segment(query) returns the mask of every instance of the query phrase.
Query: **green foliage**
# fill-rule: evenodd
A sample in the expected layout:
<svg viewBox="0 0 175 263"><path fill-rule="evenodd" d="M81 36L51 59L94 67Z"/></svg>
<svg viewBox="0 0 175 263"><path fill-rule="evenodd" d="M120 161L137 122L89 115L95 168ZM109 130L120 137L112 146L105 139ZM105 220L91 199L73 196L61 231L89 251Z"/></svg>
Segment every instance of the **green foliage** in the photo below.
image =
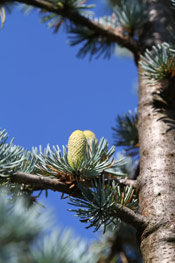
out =
<svg viewBox="0 0 175 263"><path fill-rule="evenodd" d="M78 44L82 44L82 46L77 54L78 58L83 58L88 54L90 55L90 59L95 56L95 58L100 58L98 57L103 56L103 58L110 58L110 57L113 52L115 44L110 41L106 38L102 37L99 37L99 34L85 27L72 25L72 26L69 30L69 41L68 43L72 46L74 46Z"/></svg>
<svg viewBox="0 0 175 263"><path fill-rule="evenodd" d="M102 227L104 231L110 226L115 227L118 232L121 227L121 222L116 216L116 205L125 206L130 208L136 211L137 204L132 187L122 185L117 181L117 177L125 176L131 174L131 169L132 163L130 157L126 165L126 158L121 157L117 160L113 160L114 148L109 149L108 141L102 138L98 144L93 140L88 149L85 157L77 167L71 167L68 162L67 149L63 145L63 153L58 146L51 148L48 145L45 150L34 148L32 152L24 150L23 148L13 144L13 139L8 145L7 141L8 137L6 131L0 131L0 171L1 183L11 188L10 196L15 200L17 196L25 194L27 198L32 196L32 187L8 183L10 176L19 171L29 173L40 174L61 179L67 174L76 182L74 185L82 195L82 199L70 197L70 204L78 208L70 210L80 217L80 221L89 224L87 228L94 227L95 231ZM0 193L1 202L0 227L1 234L0 241L1 248L0 253L0 261L11 263L55 263L59 262L66 263L82 263L97 262L97 258L96 253L87 252L87 247L85 243L77 239L73 239L69 232L65 232L55 231L51 234L43 237L48 228L50 221L49 217L45 214L41 217L40 212L35 206L27 204L20 200L13 201L5 198L5 195ZM62 15L51 13L41 9L42 21L57 32L62 24L69 36L69 45L74 46L80 44L82 45L78 53L78 57L83 57L89 53L91 59L94 55L98 58L101 54L105 58L109 58L113 51L116 44L111 42L107 37L101 37L99 33L80 25L75 18L74 23L67 18L76 15L80 18L83 16L89 17L92 21L100 25L114 29L120 25L123 29L123 34L132 36L142 27L147 18L146 14L147 10L140 0L120 0L116 2L113 15L95 19L89 9L94 6L83 4L87 1L75 0L49 0L57 9ZM116 146L123 146L126 150L128 155L133 155L138 154L138 133L137 128L138 116L136 111L133 116L131 112L117 118L117 127L112 129L115 131ZM164 61L168 63L168 71L171 76L174 75L174 61L171 56L167 55L167 61L163 51ZM0 6L1 23L3 27L5 20L5 9L8 9L10 1L4 1ZM150 59L149 63L156 62L150 54L143 60L146 66L146 59ZM32 10L32 8L27 6L26 11ZM158 70L160 70L158 63L156 60ZM110 179L116 176L116 180Z"/></svg>
<svg viewBox="0 0 175 263"><path fill-rule="evenodd" d="M133 156L138 154L138 142L139 144L138 137L138 131L137 127L138 121L138 114L136 109L133 115L131 111L130 111L126 114L121 115L123 116L118 115L116 119L116 126L112 128L114 132L113 134L114 140L115 138L114 144L117 146L121 146L125 149L127 154Z"/></svg>
<svg viewBox="0 0 175 263"><path fill-rule="evenodd" d="M64 19L60 16L56 14L52 13L50 14L44 15L41 20L43 24L44 23L47 23L48 27L48 28L52 28L54 29L54 33L57 33L60 27L64 21ZM46 13L46 11L41 11L41 13Z"/></svg>
<svg viewBox="0 0 175 263"><path fill-rule="evenodd" d="M172 6L175 7L175 0L171 0Z"/></svg>
<svg viewBox="0 0 175 263"><path fill-rule="evenodd" d="M87 16L92 16L92 12L91 12L88 10L94 8L94 5L87 5L83 3L86 1L76 0L52 0L49 2L52 2L60 10L65 12L65 14L70 12L71 13L76 13ZM59 30L60 26L64 23L65 26L67 31L68 31L72 23L67 19L64 17L63 16L52 13L48 13L48 12L44 10L40 10L43 15L42 19L40 20L44 23L47 23L48 27L54 29L54 33L55 33Z"/></svg>
<svg viewBox="0 0 175 263"><path fill-rule="evenodd" d="M108 141L102 138L98 144L96 139L89 141L86 153L84 158L78 166L71 167L68 162L68 154L66 149L63 145L63 154L58 146L51 149L49 145L46 148L43 153L41 148L34 148L32 153L26 151L21 147L13 145L13 139L8 145L7 142L8 137L6 131L1 131L0 134L0 165L1 177L8 181L15 172L19 171L37 174L42 174L46 176L56 177L64 181L64 175L69 176L68 177L73 185L76 181L76 186L81 192L83 200L75 198L71 198L71 204L80 207L77 211L77 215L81 217L81 221L84 222L89 223L89 227L94 227L97 231L102 225L106 229L107 226L112 223L116 226L118 221L114 212L115 208L115 203L133 208L135 205L135 200L133 200L133 188L121 186L115 181L103 175L107 175L119 177L126 175L123 171L127 172L123 168L126 164L125 158L121 155L116 161L112 157L116 148L112 147L109 149ZM32 193L32 187L24 187L9 183L7 185L11 190L13 198L22 195L26 196L30 202L30 200ZM3 179L2 186L4 183Z"/></svg>
<svg viewBox="0 0 175 263"><path fill-rule="evenodd" d="M98 33L91 30L86 27L76 25L72 25L68 31L69 42L68 43L72 46L79 45L77 44L82 44L82 46L77 54L78 58L83 58L88 54L89 54L90 61L93 57L98 58L101 56L108 59L110 58L114 51L116 44L104 37L100 37ZM107 27L114 28L118 26L117 20L115 16L103 16L105 17L95 18L94 21L99 23L99 25L102 25Z"/></svg>
<svg viewBox="0 0 175 263"><path fill-rule="evenodd" d="M87 151L87 153L85 157L77 167L71 167L68 162L67 152L65 147L63 145L63 156L59 147L60 146L53 147L52 151L49 145L48 145L43 154L41 150L38 151L36 147L33 151L36 157L39 161L37 166L38 172L42 174L44 173L48 175L55 176L59 176L60 172L67 173L77 176L89 178L97 176L100 176L103 171L108 168L114 166L118 166L122 165L124 161L123 159L115 161L111 158L116 148L112 147L108 150L108 141L102 138L97 146L94 139L92 140L91 151Z"/></svg>
<svg viewBox="0 0 175 263"><path fill-rule="evenodd" d="M15 140L13 138L8 144L8 136L6 131L1 129L0 134L0 187L4 186L11 191L11 198L15 199L20 196L25 196L28 201L32 203L33 203L32 194L33 190L33 186L20 185L16 183L12 183L10 179L12 178L14 173L19 172L30 173L34 173L35 171L35 165L37 164L37 160L35 156L30 152L26 150L22 147L14 145L13 141Z"/></svg>
<svg viewBox="0 0 175 263"><path fill-rule="evenodd" d="M91 30L86 27L76 24L62 16L56 14L50 13L52 14L47 14L42 17L42 22L46 22L49 28L53 28L55 33L59 30L60 26L63 25L67 32L69 41L67 42L72 46L76 46L74 45L82 44L82 46L76 55L80 58L84 58L88 54L90 55L90 59L95 56L98 59L101 55L105 58L110 58L110 57L114 50L115 44L110 41L104 37L100 37L98 33ZM53 4L57 2L57 6L62 10L66 12L76 12L82 15L87 16L93 20L93 13L88 10L94 7L94 5L85 5L81 3L84 1L74 1L70 0L70 1L63 0L61 1L53 1ZM109 26L115 28L117 25L117 19L113 16L105 16L94 20L102 25ZM45 11L41 11L41 13L45 13Z"/></svg>
<svg viewBox="0 0 175 263"><path fill-rule="evenodd" d="M47 221L48 217L45 216L41 218L39 215L39 211L37 207L33 207L29 209L26 208L26 205L22 199L15 200L15 202L7 197L9 194L1 190L0 193L0 211L1 209L0 218L0 247L1 245L0 254L0 262L7 263L15 263L19 262L24 263L29 256L29 248L31 243L39 236L40 232L45 229L45 225L49 226L49 222Z"/></svg>
<svg viewBox="0 0 175 263"><path fill-rule="evenodd" d="M84 158L78 166L70 166L68 162L68 154L66 149L63 145L63 155L58 145L51 150L49 144L43 152L41 147L38 149L34 147L32 152L26 151L21 147L13 145L13 139L8 145L7 142L8 137L6 131L0 131L0 165L1 177L3 178L2 185L4 184L4 179L7 180L6 186L11 189L11 195L15 200L17 196L24 196L30 201L32 194L32 187L24 187L9 183L8 181L13 174L18 171L37 174L41 174L47 176L56 177L64 181L64 178L69 178L73 185L76 181L76 186L80 191L82 195L82 200L77 198L70 198L71 200L70 204L80 207L78 210L73 210L81 218L81 222L89 223L89 227L94 227L96 232L96 230L103 226L105 231L106 227L112 223L115 227L119 221L115 213L115 204L119 204L122 206L128 206L135 210L136 201L133 197L133 189L127 186L119 185L117 180L113 180L107 175L119 177L126 175L123 171L128 172L123 169L126 164L125 158L121 155L116 161L112 157L115 151L115 147L109 148L108 142L103 137L98 144L95 138L88 142L88 146ZM48 249L48 257L47 261L51 255L52 251ZM38 256L44 255L45 253L38 254L40 252L35 252ZM55 256L58 256L56 252ZM59 256L61 257L60 251Z"/></svg>
<svg viewBox="0 0 175 263"><path fill-rule="evenodd" d="M54 30L55 34L63 23L64 21L64 27L66 30L68 34L68 42L70 46L75 46L81 44L82 46L78 52L76 57L83 58L89 54L89 57L91 61L92 57L98 58L101 56L108 59L110 58L111 54L113 54L114 48L116 44L110 41L106 38L104 37L100 37L98 33L83 26L72 23L71 22L66 20L60 16L58 16L54 14L49 14L48 16L44 16L42 19L43 22L47 22L49 27L50 28L54 28ZM115 27L116 25L116 20L109 16L109 17L105 16L105 17L100 18L96 21L100 24L107 26Z"/></svg>
<svg viewBox="0 0 175 263"><path fill-rule="evenodd" d="M108 172L112 174L114 174L116 170L121 173L121 178L123 178L124 176L124 178L128 177L128 179L131 175L133 171L133 158L125 154L126 155L120 154L122 153L117 153L117 159L120 159L124 158L125 159L125 163L122 165L118 167L114 168L112 168L108 169Z"/></svg>
<svg viewBox="0 0 175 263"><path fill-rule="evenodd" d="M87 10L95 7L94 6L94 5L83 4L87 1L77 0L51 0L48 2L50 2L58 6L59 7L61 8L59 9L64 9L65 11L69 11L74 12Z"/></svg>
<svg viewBox="0 0 175 263"><path fill-rule="evenodd" d="M97 256L89 251L87 252L87 245L84 241L77 238L73 237L71 231L67 230L62 232L57 230L50 234L50 236L46 236L43 241L40 241L37 246L34 247L31 252L32 252L33 263L48 263L46 262L53 263L59 263L57 262L66 263L78 263L76 262L87 263L91 262L93 263L97 262Z"/></svg>
<svg viewBox="0 0 175 263"><path fill-rule="evenodd" d="M161 80L166 78L170 78L174 77L175 73L175 49L170 46L169 44L164 42L164 43L152 47L152 50L146 50L145 54L146 55L142 56L142 60L140 63L142 66L146 71L146 73L144 73L145 77L149 80L158 81L156 80Z"/></svg>
<svg viewBox="0 0 175 263"><path fill-rule="evenodd" d="M112 7L119 6L121 5L121 0L107 0L107 4Z"/></svg>
<svg viewBox="0 0 175 263"><path fill-rule="evenodd" d="M119 1L116 1L116 5L114 7L114 11L116 16L119 23L130 35L131 32L131 35L134 31L143 26L143 24L146 20L147 17L145 13L145 5L139 0L123 0Z"/></svg>
<svg viewBox="0 0 175 263"><path fill-rule="evenodd" d="M78 16L76 20L69 20L69 15L75 16L78 15L87 17L98 24L104 26L111 28L115 28L122 25L125 34L132 34L143 25L147 17L145 13L147 9L140 0L126 0L116 1L116 4L114 8L114 13L110 16L106 16L98 18L93 18L93 13L88 10L94 7L94 5L83 4L87 1L75 0L51 0L50 2L54 4L58 10L58 12L60 8L60 15L53 13L48 12L45 10L41 10L42 15L42 22L47 24L49 28L53 28L54 32L57 33L62 24L68 34L69 44L73 46L80 44L82 45L79 50L77 54L78 58L84 58L88 53L91 60L93 57L98 58L102 56L109 59L111 55L114 51L116 44L108 38L100 35L98 32L81 25L78 21ZM31 7L27 7L27 10L31 11Z"/></svg>
<svg viewBox="0 0 175 263"><path fill-rule="evenodd" d="M8 137L7 133L5 130L1 130L3 131L0 131L0 177L4 178L9 176L17 171L26 172L32 172L37 161L34 155L28 151L24 150L24 148L19 146L14 145L13 141L15 140L13 138L8 145L8 142L7 144Z"/></svg>
<svg viewBox="0 0 175 263"><path fill-rule="evenodd" d="M82 199L70 197L70 201L69 204L79 207L78 209L71 209L68 211L76 212L76 216L80 216L80 221L84 223L90 223L86 228L94 227L94 231L96 231L101 227L106 231L107 226L112 224L114 228L118 227L118 223L121 221L116 217L115 210L115 203L119 204L122 206L127 206L131 208L135 209L136 204L136 200L132 199L133 193L132 187L125 186L121 187L119 185L116 181L112 180L107 180L102 176L98 179L91 180L91 187L88 188L79 183L78 182L78 187L81 191L83 196L83 201Z"/></svg>
<svg viewBox="0 0 175 263"><path fill-rule="evenodd" d="M35 155L30 152L26 150L22 147L14 145L13 141L15 140L13 138L8 144L8 136L6 131L2 130L1 132L0 130L0 187L4 186L11 191L11 198L15 199L20 196L25 196L25 197L29 202L33 203L32 193L33 193L33 188L32 186L20 185L14 182L14 183L11 182L11 178L12 178L14 173L18 172L31 173L35 173L36 168L35 167L37 163L38 160L36 159Z"/></svg>
<svg viewBox="0 0 175 263"><path fill-rule="evenodd" d="M142 260L139 247L139 243L136 237L136 230L132 227L123 223L121 223L115 231L110 227L107 228L107 232L96 242L93 243L92 251L95 251L99 256L99 262L113 262L117 263L126 262L130 263L132 262L136 263L140 263L143 261ZM124 255L125 255L126 261L124 261L123 256Z"/></svg>
<svg viewBox="0 0 175 263"><path fill-rule="evenodd" d="M7 143L8 135L7 137L7 133L4 129L3 131L0 131L0 176L3 177L16 170L20 169L21 165L22 166L24 159L24 149L21 147L15 146L13 143L13 139L8 145Z"/></svg>
<svg viewBox="0 0 175 263"><path fill-rule="evenodd" d="M34 206L28 207L24 200L19 198L15 201L7 197L10 193L0 190L0 211L1 209L0 218L0 247L1 245L0 254L0 262L7 263L56 263L60 262L65 263L78 263L76 262L86 263L90 262L95 263L97 259L97 255L88 250L87 253L87 246L85 242L77 238L75 239L69 231L62 232L53 228L52 222L49 212L39 210L39 206ZM48 234L49 227L53 233Z"/></svg>
<svg viewBox="0 0 175 263"><path fill-rule="evenodd" d="M79 51L77 55L78 57L82 58L89 54L90 54L90 60L94 55L97 58L102 55L105 58L109 58L113 51L115 44L105 38L101 38L97 33L87 28L88 27L81 26L61 15L56 14L48 12L44 10L41 10L42 17L41 21L47 24L49 28L53 28L55 34L57 33L61 26L61 24L68 34L69 41L67 42L72 46L79 44L83 44ZM51 2L62 12L67 13L71 13L75 14L76 13L88 17L92 19L93 13L88 10L94 8L94 5L87 5L83 3L86 1L76 0L52 0ZM99 23L114 27L117 23L110 17L99 18L98 21ZM29 12L32 10L30 6L25 6L25 12Z"/></svg>
<svg viewBox="0 0 175 263"><path fill-rule="evenodd" d="M47 24L49 28L53 28L54 32L56 34L62 25L68 35L68 39L69 39L68 43L72 46L79 45L77 44L82 44L82 46L77 54L78 58L84 58L88 54L90 55L90 59L95 56L98 59L101 55L105 58L110 58L110 57L114 50L115 45L116 44L104 37L100 37L98 33L96 32L69 20L66 16L66 14L71 14L69 13L81 15L88 17L93 20L93 16L93 13L88 9L92 9L95 5L87 5L83 3L86 1L76 0L52 0L51 2L63 13L65 13L65 16L60 15L53 13L48 12L45 10L41 10L40 12L42 15L41 21ZM105 16L94 20L102 25L109 26L113 28L117 27L117 20L115 16ZM24 10L27 14L34 9L30 6L24 5Z"/></svg>

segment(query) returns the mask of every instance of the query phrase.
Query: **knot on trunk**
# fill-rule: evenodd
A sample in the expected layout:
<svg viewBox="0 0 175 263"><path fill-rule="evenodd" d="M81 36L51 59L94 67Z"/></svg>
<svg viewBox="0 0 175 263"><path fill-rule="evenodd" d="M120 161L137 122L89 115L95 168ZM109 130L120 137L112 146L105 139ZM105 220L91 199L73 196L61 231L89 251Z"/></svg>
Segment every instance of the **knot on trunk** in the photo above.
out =
<svg viewBox="0 0 175 263"><path fill-rule="evenodd" d="M148 225L142 234L141 240L145 239L151 235L154 234L158 233L160 242L162 239L162 241L171 242L175 242L175 221L174 219L170 220L163 219L158 221L157 222L154 218L153 220L150 220Z"/></svg>
<svg viewBox="0 0 175 263"><path fill-rule="evenodd" d="M161 113L163 116L157 120L159 121L163 121L167 126L167 132L173 129L175 129L175 79L174 77L171 79L167 79L163 81L162 82L162 88L155 92L153 92L153 109L157 112Z"/></svg>

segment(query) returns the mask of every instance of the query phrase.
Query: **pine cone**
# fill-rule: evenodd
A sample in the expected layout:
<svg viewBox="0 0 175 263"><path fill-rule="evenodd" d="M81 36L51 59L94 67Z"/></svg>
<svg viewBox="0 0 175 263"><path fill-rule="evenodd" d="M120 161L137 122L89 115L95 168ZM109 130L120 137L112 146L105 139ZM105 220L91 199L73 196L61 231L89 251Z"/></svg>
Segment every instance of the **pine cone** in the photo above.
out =
<svg viewBox="0 0 175 263"><path fill-rule="evenodd" d="M87 130L83 131L83 132L87 140L89 140L90 144L92 140L95 139L95 143L99 142L98 141L96 137L95 133L93 133L93 132L89 130Z"/></svg>
<svg viewBox="0 0 175 263"><path fill-rule="evenodd" d="M68 143L68 160L69 164L73 169L74 167L78 168L78 167L82 161L82 160L86 158L86 151L87 141L85 136L83 132L84 131L76 130L70 135Z"/></svg>

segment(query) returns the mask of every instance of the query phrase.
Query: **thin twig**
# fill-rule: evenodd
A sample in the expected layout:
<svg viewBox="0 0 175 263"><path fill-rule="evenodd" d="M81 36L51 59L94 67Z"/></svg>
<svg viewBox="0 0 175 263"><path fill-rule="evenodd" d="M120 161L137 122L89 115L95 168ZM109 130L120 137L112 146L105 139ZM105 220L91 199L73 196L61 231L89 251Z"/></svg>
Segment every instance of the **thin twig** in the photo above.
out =
<svg viewBox="0 0 175 263"><path fill-rule="evenodd" d="M120 179L118 180L119 184L127 185L128 186L132 186L133 189L136 189L137 187L137 180L125 179Z"/></svg>
<svg viewBox="0 0 175 263"><path fill-rule="evenodd" d="M105 172L103 172L106 177L108 178L108 177L114 180L118 183L122 185L132 186L133 189L136 189L137 188L137 184L138 184L137 180L128 179L128 178L121 179L117 178L118 177L113 174L108 172L103 171Z"/></svg>

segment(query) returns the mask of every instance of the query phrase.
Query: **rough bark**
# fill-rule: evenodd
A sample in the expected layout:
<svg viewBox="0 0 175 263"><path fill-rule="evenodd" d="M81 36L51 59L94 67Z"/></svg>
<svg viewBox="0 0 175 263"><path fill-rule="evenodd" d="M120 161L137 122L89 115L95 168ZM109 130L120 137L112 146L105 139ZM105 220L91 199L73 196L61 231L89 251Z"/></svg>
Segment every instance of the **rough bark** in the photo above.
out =
<svg viewBox="0 0 175 263"><path fill-rule="evenodd" d="M172 99L172 96L175 97L175 88L172 81L167 80L152 85L146 84L142 74L144 73L140 65L139 68L139 132L140 154L140 171L139 180L140 184L139 193L139 203L141 215L149 218L149 223L142 235L141 247L144 263L168 263L175 262L175 130L172 125L172 129L168 131L168 124L172 124L175 119L175 104ZM150 13L149 21L140 36L140 41L143 51L153 45L167 41L171 41L171 26L174 22L171 16L171 11L167 0L145 0L149 7ZM157 108L153 107L155 98L154 93L166 93L164 100L157 98L160 103L156 104Z"/></svg>
<svg viewBox="0 0 175 263"><path fill-rule="evenodd" d="M142 239L141 248L143 257L146 263L151 262L159 262L166 263L175 262L175 130L173 129L167 133L167 124L160 120L159 119L164 116L162 113L158 112L152 107L153 101L153 97L152 93L160 89L160 85L149 86L144 83L142 78L140 76L140 89L139 94L140 98L139 109L139 127L140 149L140 176L139 178L140 182L139 197L140 213L148 218L149 218L150 224L143 234ZM175 114L173 109L173 114Z"/></svg>

